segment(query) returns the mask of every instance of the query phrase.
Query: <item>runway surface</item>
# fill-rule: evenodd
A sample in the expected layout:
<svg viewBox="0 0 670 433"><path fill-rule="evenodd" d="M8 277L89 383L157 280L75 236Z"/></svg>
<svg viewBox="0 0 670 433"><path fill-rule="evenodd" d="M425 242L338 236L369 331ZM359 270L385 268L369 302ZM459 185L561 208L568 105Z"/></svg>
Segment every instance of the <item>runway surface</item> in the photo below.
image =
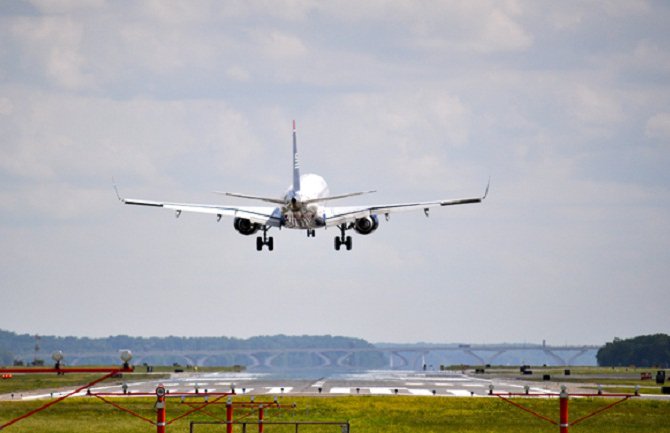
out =
<svg viewBox="0 0 670 433"><path fill-rule="evenodd" d="M374 395L389 396L398 395L421 396L475 397L488 395L491 384L496 393L517 393L524 392L524 385L528 384L531 393L559 393L558 385L551 383L523 382L507 379L485 378L467 374L450 372L378 371L366 371L368 372L335 374L327 377L312 378L279 376L275 374L257 373L175 373L168 379L134 381L130 380L126 382L128 394L145 393L153 393L159 384L163 385L170 394L186 393L229 392L234 389L237 395L262 396L315 396ZM52 393L28 393L15 397L21 399L34 399L60 397L72 390ZM122 385L103 385L90 388L93 393L121 392ZM85 390L78 395L86 395Z"/></svg>

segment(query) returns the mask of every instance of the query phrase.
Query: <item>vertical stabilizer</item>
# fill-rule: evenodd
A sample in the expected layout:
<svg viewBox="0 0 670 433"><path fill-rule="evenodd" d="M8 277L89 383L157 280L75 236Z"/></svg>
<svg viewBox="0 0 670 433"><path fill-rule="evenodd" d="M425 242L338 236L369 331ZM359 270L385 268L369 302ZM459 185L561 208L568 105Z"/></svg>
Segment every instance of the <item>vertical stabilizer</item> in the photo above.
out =
<svg viewBox="0 0 670 433"><path fill-rule="evenodd" d="M293 119L293 190L296 192L300 191L300 176L298 154L297 148L296 127L296 123Z"/></svg>

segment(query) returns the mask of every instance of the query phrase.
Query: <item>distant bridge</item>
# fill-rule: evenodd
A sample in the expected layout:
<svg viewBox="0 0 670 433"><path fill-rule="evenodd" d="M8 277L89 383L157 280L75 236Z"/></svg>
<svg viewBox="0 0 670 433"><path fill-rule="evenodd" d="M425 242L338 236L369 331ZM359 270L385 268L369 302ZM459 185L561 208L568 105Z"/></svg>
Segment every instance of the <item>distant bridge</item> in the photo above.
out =
<svg viewBox="0 0 670 433"><path fill-rule="evenodd" d="M597 351L601 346L587 345L560 346L515 344L483 344L463 345L434 345L388 346L361 348L295 348L261 349L199 350L134 350L133 363L137 365L146 364L176 363L195 366L244 364L249 371L260 371L285 370L300 367L327 369L363 369L367 368L394 369L422 369L426 364L428 358L432 364L455 364L446 358L456 356L465 361L456 363L476 365L496 364L496 359L507 353L523 351L532 352L551 361L545 363L555 365L571 365L581 356L590 351ZM65 362L70 365L82 365L96 363L108 363L115 364L119 362L118 353L102 352L82 352L80 353L65 353ZM25 353L22 359L32 359L35 353Z"/></svg>

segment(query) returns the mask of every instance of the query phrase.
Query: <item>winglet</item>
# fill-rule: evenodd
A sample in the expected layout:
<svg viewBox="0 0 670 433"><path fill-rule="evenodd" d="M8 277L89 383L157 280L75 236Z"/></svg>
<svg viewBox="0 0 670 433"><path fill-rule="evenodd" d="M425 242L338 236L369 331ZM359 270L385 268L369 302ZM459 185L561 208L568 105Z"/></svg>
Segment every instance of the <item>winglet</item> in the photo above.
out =
<svg viewBox="0 0 670 433"><path fill-rule="evenodd" d="M125 201L120 195L115 181L114 177L112 177L113 185L115 191L118 199L122 202L126 202Z"/></svg>
<svg viewBox="0 0 670 433"><path fill-rule="evenodd" d="M487 183L487 188L486 186L485 192L482 198L482 200L486 199L488 195L490 186L490 176L489 179Z"/></svg>

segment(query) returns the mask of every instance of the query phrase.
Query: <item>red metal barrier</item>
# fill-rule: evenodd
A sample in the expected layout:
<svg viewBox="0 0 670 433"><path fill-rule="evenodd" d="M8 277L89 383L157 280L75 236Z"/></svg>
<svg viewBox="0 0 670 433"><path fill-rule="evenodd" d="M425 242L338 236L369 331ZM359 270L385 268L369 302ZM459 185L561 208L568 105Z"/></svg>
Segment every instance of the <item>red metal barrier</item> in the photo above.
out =
<svg viewBox="0 0 670 433"><path fill-rule="evenodd" d="M22 368L0 369L0 373L5 374L19 373L26 374L32 374L55 373L59 374L72 373L107 373L103 376L65 395L0 426L0 430L42 411L88 388L87 396L95 397L101 401L153 425L156 425L157 433L165 433L168 425L193 413L200 411L215 418L215 416L204 409L210 405L222 404L221 400L225 397L229 397L226 406L226 416L227 432L232 433L234 423L233 419L234 407L258 409L259 423L259 432L263 433L264 409L274 407L281 407L275 397L275 402L254 402L252 397L252 402L232 402L230 396L235 395L235 392L201 393L196 392L170 393L160 384L154 393L144 392L131 393L126 390L120 392L91 393L90 388L102 381L123 372L132 372L133 368L126 365L120 368L101 368L97 367L89 368ZM156 422L119 404L104 397L128 397L131 396L135 397L146 396L156 396ZM170 420L167 419L166 406L168 398L181 398L183 403L188 404L192 409ZM193 397L204 398L204 403L185 402L184 399ZM215 397L212 401L209 397Z"/></svg>
<svg viewBox="0 0 670 433"><path fill-rule="evenodd" d="M226 432L228 433L232 433L233 431L233 410L232 401L233 400L229 399L226 405Z"/></svg>
<svg viewBox="0 0 670 433"><path fill-rule="evenodd" d="M597 415L633 397L640 396L637 392L633 395L627 394L603 394L601 391L596 394L577 393L568 395L566 388L562 386L561 393L558 395L559 399L559 423L553 420L530 409L529 409L518 403L509 399L512 397L556 397L556 394L548 393L531 394L527 392L525 393L514 393L496 394L491 391L489 395L494 395L516 407L534 416L555 425L559 425L559 433L569 433L569 427L576 425L581 422ZM569 421L569 395L582 397L620 397L621 399L610 404L576 420L571 423Z"/></svg>
<svg viewBox="0 0 670 433"><path fill-rule="evenodd" d="M0 368L0 374L5 373L10 373L8 374L17 373L31 374L50 373L64 374L69 373L110 373L115 374L134 371L133 367L116 367L112 368L108 367L72 367L50 368L43 367L27 368Z"/></svg>
<svg viewBox="0 0 670 433"><path fill-rule="evenodd" d="M116 369L109 371L108 373L101 377L85 385L80 387L69 393L38 408L33 410L10 421L4 424L0 425L0 430L2 430L9 426L14 424L20 421L44 410L60 402L69 397L82 391L87 388L89 388L102 381L118 373L121 370Z"/></svg>
<svg viewBox="0 0 670 433"><path fill-rule="evenodd" d="M263 405L260 405L259 408L259 426L258 424L259 433L263 433L263 425L264 413L264 409Z"/></svg>
<svg viewBox="0 0 670 433"><path fill-rule="evenodd" d="M569 397L567 392L565 389L561 391L559 398L559 428L560 433L568 433L569 423L568 405L568 401Z"/></svg>
<svg viewBox="0 0 670 433"><path fill-rule="evenodd" d="M165 433L166 423L165 391L165 388L160 384L156 389L157 402L155 407L157 412L156 421L157 433Z"/></svg>

